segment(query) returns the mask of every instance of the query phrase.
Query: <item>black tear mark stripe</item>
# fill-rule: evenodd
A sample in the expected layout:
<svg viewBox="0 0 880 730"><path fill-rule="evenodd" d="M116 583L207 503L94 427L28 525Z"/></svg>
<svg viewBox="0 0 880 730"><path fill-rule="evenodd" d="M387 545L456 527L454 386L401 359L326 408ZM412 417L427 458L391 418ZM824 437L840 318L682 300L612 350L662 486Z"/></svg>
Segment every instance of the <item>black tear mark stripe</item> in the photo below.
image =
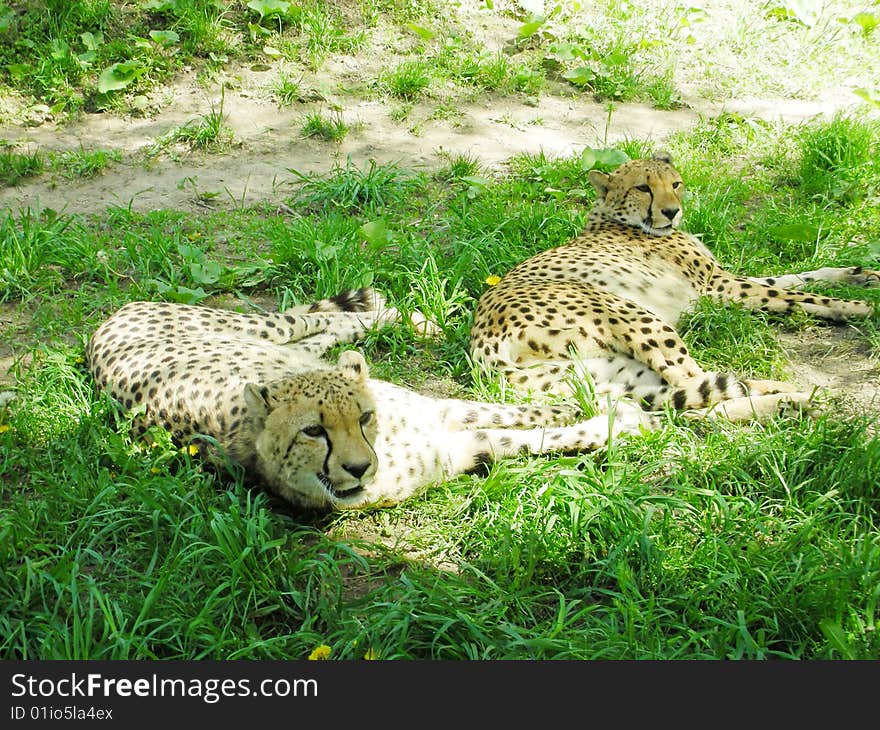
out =
<svg viewBox="0 0 880 730"><path fill-rule="evenodd" d="M359 423L359 428L364 441L367 445L376 461L378 463L379 459L374 447L370 442L364 430L364 424Z"/></svg>
<svg viewBox="0 0 880 730"><path fill-rule="evenodd" d="M329 460L333 450L333 443L325 429L323 437L326 444L327 450L325 458L322 469L323 473L329 478Z"/></svg>
<svg viewBox="0 0 880 730"><path fill-rule="evenodd" d="M282 463L286 462L291 451L297 440L298 436L295 436L291 441L284 454L282 458Z"/></svg>

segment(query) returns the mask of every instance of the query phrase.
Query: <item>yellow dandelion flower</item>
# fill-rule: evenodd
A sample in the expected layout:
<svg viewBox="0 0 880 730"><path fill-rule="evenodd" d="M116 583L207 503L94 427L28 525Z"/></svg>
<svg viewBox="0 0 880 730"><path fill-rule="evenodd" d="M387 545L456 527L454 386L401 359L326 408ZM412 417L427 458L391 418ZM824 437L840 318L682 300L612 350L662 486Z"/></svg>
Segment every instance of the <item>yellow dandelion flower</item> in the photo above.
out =
<svg viewBox="0 0 880 730"><path fill-rule="evenodd" d="M491 286L497 285L501 281L501 277L493 274L489 276L485 279L485 283Z"/></svg>
<svg viewBox="0 0 880 730"><path fill-rule="evenodd" d="M373 648L369 648L365 653L363 657L364 660L375 660L379 659L379 653L375 650Z"/></svg>
<svg viewBox="0 0 880 730"><path fill-rule="evenodd" d="M84 357L80 356L79 356L75 358L75 364L83 364L85 361Z"/></svg>
<svg viewBox="0 0 880 730"><path fill-rule="evenodd" d="M189 445L181 448L180 451L182 453L187 453L191 456L196 456L199 452L199 447L193 443Z"/></svg>
<svg viewBox="0 0 880 730"><path fill-rule="evenodd" d="M331 651L331 647L325 644L321 644L313 649L307 658L310 660L325 660L329 658Z"/></svg>
<svg viewBox="0 0 880 730"><path fill-rule="evenodd" d="M0 424L0 434L4 433L10 430L11 427L7 424Z"/></svg>

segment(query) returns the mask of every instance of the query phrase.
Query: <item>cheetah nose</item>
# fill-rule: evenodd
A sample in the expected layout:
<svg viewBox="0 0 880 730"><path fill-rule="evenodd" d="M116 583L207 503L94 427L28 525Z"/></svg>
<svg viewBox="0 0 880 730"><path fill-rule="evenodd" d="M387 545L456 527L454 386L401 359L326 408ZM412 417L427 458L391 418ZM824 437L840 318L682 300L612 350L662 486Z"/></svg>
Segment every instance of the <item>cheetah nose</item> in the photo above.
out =
<svg viewBox="0 0 880 730"><path fill-rule="evenodd" d="M371 466L370 461L357 464L342 464L343 469L357 479L361 478Z"/></svg>
<svg viewBox="0 0 880 730"><path fill-rule="evenodd" d="M680 208L676 207L671 207L669 208L663 208L661 212L667 217L671 222L680 211Z"/></svg>

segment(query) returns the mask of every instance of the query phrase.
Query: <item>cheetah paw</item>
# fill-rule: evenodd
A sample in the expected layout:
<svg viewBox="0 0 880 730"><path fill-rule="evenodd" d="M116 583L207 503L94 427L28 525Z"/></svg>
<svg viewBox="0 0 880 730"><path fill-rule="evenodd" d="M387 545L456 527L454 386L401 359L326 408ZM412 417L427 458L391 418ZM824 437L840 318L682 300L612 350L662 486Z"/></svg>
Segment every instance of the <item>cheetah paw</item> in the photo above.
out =
<svg viewBox="0 0 880 730"><path fill-rule="evenodd" d="M409 318L409 322L415 333L422 337L431 338L439 336L442 332L441 328L435 323L426 317L423 313L418 310L413 310Z"/></svg>
<svg viewBox="0 0 880 730"><path fill-rule="evenodd" d="M800 390L798 386L793 384L780 381L770 380L743 380L748 389L751 396L770 395L784 393L796 393Z"/></svg>
<svg viewBox="0 0 880 730"><path fill-rule="evenodd" d="M880 287L880 271L862 268L858 273L851 273L847 279L847 283L858 286L862 286L866 288L876 288Z"/></svg>
<svg viewBox="0 0 880 730"><path fill-rule="evenodd" d="M616 435L623 433L638 435L644 431L653 431L660 428L660 418L632 403L624 401L617 401L612 407L614 412L613 419L612 433Z"/></svg>

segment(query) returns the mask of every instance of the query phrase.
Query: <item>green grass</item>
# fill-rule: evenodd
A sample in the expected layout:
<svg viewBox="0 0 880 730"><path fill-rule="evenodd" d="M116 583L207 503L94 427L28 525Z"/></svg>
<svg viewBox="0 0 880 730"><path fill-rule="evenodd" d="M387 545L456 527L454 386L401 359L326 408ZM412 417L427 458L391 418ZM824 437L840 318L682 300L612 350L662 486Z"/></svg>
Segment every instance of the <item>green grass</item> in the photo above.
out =
<svg viewBox="0 0 880 730"><path fill-rule="evenodd" d="M63 152L52 152L44 153L38 150L23 153L7 150L0 152L0 187L14 186L31 178L37 177L48 170L56 171L67 179L94 177L104 171L111 163L120 161L123 157L119 151L98 149L86 150L82 146L77 150L70 150Z"/></svg>
<svg viewBox="0 0 880 730"><path fill-rule="evenodd" d="M337 112L327 116L321 112L313 112L303 116L300 128L301 136L316 138L327 141L340 142L348 133L350 128L345 122L341 114Z"/></svg>
<svg viewBox="0 0 880 730"><path fill-rule="evenodd" d="M512 398L497 381L478 377L466 354L471 312L488 276L579 233L592 197L580 157L555 159L542 154L516 157L503 177L490 177L475 156L449 156L437 170L410 171L401 165L345 162L324 175L291 174L290 216L271 215L262 207L192 213L115 208L85 217L14 212L0 220L0 302L26 324L15 332L15 354L34 357L18 367L18 398L0 412L0 652L3 658L154 659L304 659L320 643L331 647L331 658L502 659L876 659L880 566L880 445L874 420L833 407L818 420L782 417L762 426L670 421L659 431L583 456L511 459L478 476L452 479L395 508L324 516L295 512L244 480L238 469L213 471L165 441L151 450L129 440L125 414L96 394L82 363L84 339L113 310L136 298L226 302L241 309L298 303L369 283L404 310L419 306L442 325L443 337L422 342L401 326L370 334L362 345L375 374L397 382L486 398ZM688 187L685 220L732 270L751 275L832 265L878 265L880 226L877 122L856 116L786 127L724 117L667 140ZM774 335L783 319L703 304L682 329L699 362L756 377L786 377L790 364ZM877 323L854 323L866 348L878 355ZM825 290L880 302L880 291L828 286ZM657 142L632 138L621 145L630 155L646 153ZM831 327L805 321L817 338L832 337ZM837 195L839 180L853 182L859 194Z"/></svg>
<svg viewBox="0 0 880 730"><path fill-rule="evenodd" d="M72 150L53 156L52 163L53 167L61 172L63 176L69 179L94 177L103 171L113 162L121 161L121 153L115 150L86 150L80 146L80 150Z"/></svg>
<svg viewBox="0 0 880 730"><path fill-rule="evenodd" d="M38 175L44 170L45 164L44 157L38 150L22 153L9 149L0 150L0 187L16 186L19 182Z"/></svg>
<svg viewBox="0 0 880 730"><path fill-rule="evenodd" d="M390 71L383 73L379 80L379 86L392 96L405 101L413 101L423 96L433 81L428 63L420 59L402 62Z"/></svg>
<svg viewBox="0 0 880 730"><path fill-rule="evenodd" d="M169 131L157 141L154 152L176 143L182 143L187 145L192 149L216 152L228 150L234 140L234 133L226 122L227 117L223 111L224 101L222 96L218 106L213 106L209 112Z"/></svg>
<svg viewBox="0 0 880 730"><path fill-rule="evenodd" d="M270 88L280 106L290 106L295 102L300 100L302 93L299 80L295 80L289 73L282 71L271 85Z"/></svg>

